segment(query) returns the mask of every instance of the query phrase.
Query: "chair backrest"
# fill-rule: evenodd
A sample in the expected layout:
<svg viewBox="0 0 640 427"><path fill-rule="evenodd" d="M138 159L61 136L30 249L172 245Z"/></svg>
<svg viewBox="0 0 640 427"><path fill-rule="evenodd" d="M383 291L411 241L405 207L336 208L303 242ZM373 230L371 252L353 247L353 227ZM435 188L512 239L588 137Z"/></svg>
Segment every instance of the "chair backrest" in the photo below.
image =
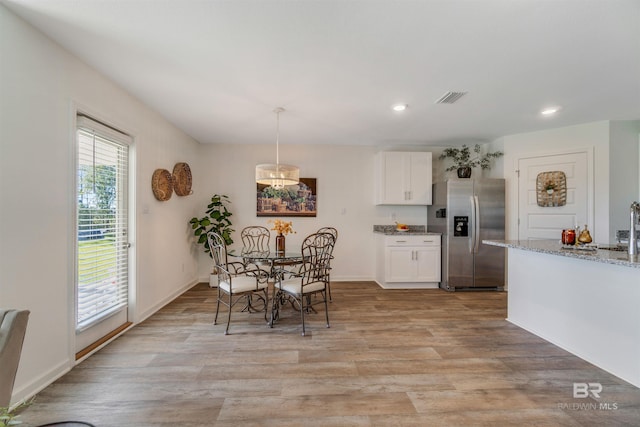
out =
<svg viewBox="0 0 640 427"><path fill-rule="evenodd" d="M0 309L0 407L9 407L14 384L27 327L29 312L28 310L10 310Z"/></svg>
<svg viewBox="0 0 640 427"><path fill-rule="evenodd" d="M338 232L336 228L332 227L322 227L316 232L319 233L328 233L332 235L334 239L333 242L332 247L331 245L329 256L330 254L330 259L334 258L332 254L338 237Z"/></svg>
<svg viewBox="0 0 640 427"><path fill-rule="evenodd" d="M214 266L218 274L219 280L224 281L228 281L230 276L228 268L228 259L226 243L222 236L214 232L207 233L207 238L209 243L210 251L214 264Z"/></svg>
<svg viewBox="0 0 640 427"><path fill-rule="evenodd" d="M330 261L335 240L334 236L329 233L315 233L306 237L303 241L301 248L303 258L302 277L302 284L311 283L321 281L327 282L329 279Z"/></svg>
<svg viewBox="0 0 640 427"><path fill-rule="evenodd" d="M242 252L264 252L269 250L270 232L266 227L260 226L247 226L241 232L241 238L243 245Z"/></svg>
<svg viewBox="0 0 640 427"><path fill-rule="evenodd" d="M332 227L323 227L319 229L318 229L317 233L328 233L333 235L334 239L334 244L338 237L338 232L336 228Z"/></svg>

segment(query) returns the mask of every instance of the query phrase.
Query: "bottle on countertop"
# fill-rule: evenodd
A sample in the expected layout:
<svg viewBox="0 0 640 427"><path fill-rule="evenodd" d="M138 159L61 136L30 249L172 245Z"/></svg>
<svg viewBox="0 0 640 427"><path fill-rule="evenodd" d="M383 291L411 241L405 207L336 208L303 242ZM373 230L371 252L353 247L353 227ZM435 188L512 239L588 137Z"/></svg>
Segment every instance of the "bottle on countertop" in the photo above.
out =
<svg viewBox="0 0 640 427"><path fill-rule="evenodd" d="M583 244L588 244L592 242L592 238L586 224L583 230L579 233L577 241Z"/></svg>

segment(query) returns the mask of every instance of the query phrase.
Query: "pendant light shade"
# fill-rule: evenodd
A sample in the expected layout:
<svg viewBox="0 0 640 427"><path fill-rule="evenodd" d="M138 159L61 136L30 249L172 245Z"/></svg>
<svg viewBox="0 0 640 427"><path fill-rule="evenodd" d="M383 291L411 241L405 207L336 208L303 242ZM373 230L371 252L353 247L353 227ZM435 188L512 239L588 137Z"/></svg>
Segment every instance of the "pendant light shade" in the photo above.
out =
<svg viewBox="0 0 640 427"><path fill-rule="evenodd" d="M273 111L277 114L276 151L276 164L260 164L256 166L256 182L259 184L268 185L277 189L281 189L285 186L290 185L294 185L299 183L299 168L293 165L281 164L279 162L279 113L286 111L282 108L277 108Z"/></svg>
<svg viewBox="0 0 640 427"><path fill-rule="evenodd" d="M294 185L299 183L299 168L293 165L279 164L260 164L256 166L256 181L257 183L271 186L277 189L280 189L288 185Z"/></svg>

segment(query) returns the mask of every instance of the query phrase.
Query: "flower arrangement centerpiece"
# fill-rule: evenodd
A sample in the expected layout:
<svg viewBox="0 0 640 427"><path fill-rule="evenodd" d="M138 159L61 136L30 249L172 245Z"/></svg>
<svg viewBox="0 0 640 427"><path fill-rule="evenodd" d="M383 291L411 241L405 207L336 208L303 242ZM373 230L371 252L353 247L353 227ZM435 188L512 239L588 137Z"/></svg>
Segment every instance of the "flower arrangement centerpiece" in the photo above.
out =
<svg viewBox="0 0 640 427"><path fill-rule="evenodd" d="M272 230L274 230L279 234L286 235L290 233L295 233L295 232L292 227L292 221L285 221L277 219L275 220L271 220L268 222L273 222L274 226L273 226Z"/></svg>
<svg viewBox="0 0 640 427"><path fill-rule="evenodd" d="M272 230L274 230L278 233L276 237L276 252L281 253L285 253L285 236L290 233L296 233L292 227L292 221L285 221L277 219L275 220L270 220L273 224Z"/></svg>

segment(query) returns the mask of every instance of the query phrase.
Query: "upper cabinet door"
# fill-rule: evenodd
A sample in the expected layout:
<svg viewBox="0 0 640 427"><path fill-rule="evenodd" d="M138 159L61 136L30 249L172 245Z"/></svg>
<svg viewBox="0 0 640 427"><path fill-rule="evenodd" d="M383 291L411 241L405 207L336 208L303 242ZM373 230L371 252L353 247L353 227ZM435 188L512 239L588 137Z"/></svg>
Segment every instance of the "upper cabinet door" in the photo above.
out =
<svg viewBox="0 0 640 427"><path fill-rule="evenodd" d="M397 152L382 152L377 155L377 174L376 178L378 187L376 204L407 204L406 196L407 186L405 176L408 171L405 159L407 153Z"/></svg>
<svg viewBox="0 0 640 427"><path fill-rule="evenodd" d="M419 152L417 153L410 153L409 159L410 163L409 185L410 191L410 199L411 204L424 205L432 205L432 153L428 152Z"/></svg>
<svg viewBox="0 0 640 427"><path fill-rule="evenodd" d="M393 205L430 205L432 201L432 153L428 152L381 152L376 155L376 204Z"/></svg>

